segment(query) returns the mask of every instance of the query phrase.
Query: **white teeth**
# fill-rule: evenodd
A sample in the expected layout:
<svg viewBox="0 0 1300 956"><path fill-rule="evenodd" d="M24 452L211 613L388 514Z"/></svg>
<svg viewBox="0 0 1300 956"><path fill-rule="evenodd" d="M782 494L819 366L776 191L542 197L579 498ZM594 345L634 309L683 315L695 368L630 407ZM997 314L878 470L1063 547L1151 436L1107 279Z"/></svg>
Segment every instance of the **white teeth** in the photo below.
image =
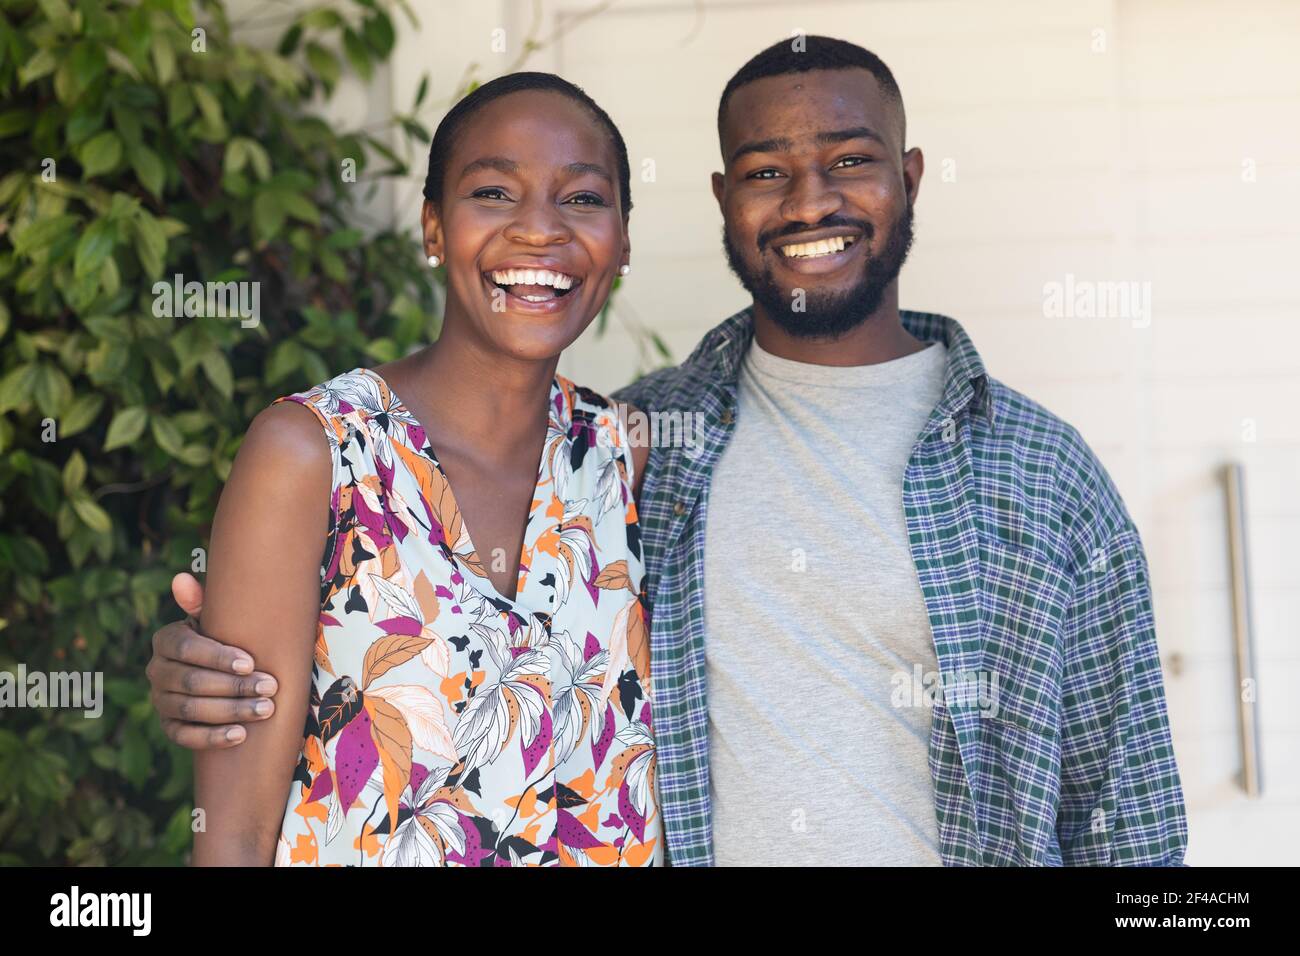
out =
<svg viewBox="0 0 1300 956"><path fill-rule="evenodd" d="M516 269L494 270L491 275L493 281L501 285L511 286L524 284L549 286L561 290L571 289L574 280L572 276L548 270Z"/></svg>
<svg viewBox="0 0 1300 956"><path fill-rule="evenodd" d="M787 257L815 257L839 252L843 250L854 241L853 237L833 237L828 239L804 243L789 244L781 247L782 254Z"/></svg>

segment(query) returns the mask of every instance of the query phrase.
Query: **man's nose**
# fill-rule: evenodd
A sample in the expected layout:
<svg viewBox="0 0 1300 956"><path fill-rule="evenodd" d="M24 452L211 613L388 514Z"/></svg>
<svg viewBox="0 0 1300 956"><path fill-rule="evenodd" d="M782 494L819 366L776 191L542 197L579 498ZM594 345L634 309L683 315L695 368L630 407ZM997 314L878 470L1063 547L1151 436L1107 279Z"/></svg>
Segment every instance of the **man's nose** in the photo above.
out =
<svg viewBox="0 0 1300 956"><path fill-rule="evenodd" d="M840 210L843 205L843 197L825 175L818 171L798 174L792 179L787 195L781 205L782 217L789 221L815 224Z"/></svg>

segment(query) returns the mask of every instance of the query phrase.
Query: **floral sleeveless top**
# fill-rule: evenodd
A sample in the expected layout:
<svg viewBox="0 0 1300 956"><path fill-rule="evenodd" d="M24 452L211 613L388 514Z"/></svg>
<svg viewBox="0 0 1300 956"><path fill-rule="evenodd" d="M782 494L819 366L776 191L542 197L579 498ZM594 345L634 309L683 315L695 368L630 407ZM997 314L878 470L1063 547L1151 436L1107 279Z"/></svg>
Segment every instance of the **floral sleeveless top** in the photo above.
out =
<svg viewBox="0 0 1300 956"><path fill-rule="evenodd" d="M655 795L656 754L652 736L648 629L640 593L643 572L636 509L631 496L632 457L620 419L608 400L557 375L550 392L548 429L519 563L516 598L500 596L488 576L424 429L378 373L360 367L302 393L282 397L312 409L325 429L332 456L333 480L309 712L276 852L276 865L470 866L653 865L662 862L661 822Z"/></svg>

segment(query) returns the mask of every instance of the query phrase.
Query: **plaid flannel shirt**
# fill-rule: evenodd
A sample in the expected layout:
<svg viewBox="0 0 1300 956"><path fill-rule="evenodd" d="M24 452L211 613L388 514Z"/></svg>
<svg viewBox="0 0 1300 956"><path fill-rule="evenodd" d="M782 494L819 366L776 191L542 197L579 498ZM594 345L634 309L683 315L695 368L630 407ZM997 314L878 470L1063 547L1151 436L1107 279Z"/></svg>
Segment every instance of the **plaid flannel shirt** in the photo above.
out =
<svg viewBox="0 0 1300 956"><path fill-rule="evenodd" d="M929 748L941 856L945 865L1182 865L1187 833L1180 781L1172 747L1153 623L1147 564L1139 536L1109 476L1075 429L989 375L960 324L942 315L903 311L903 326L922 341L942 340L949 349L943 394L914 446L904 477L902 504L942 676L976 673L996 681L996 710L964 694L935 702ZM647 571L645 593L650 616L658 781L670 864L712 865L704 605L704 542L711 471L735 428L738 371L754 332L749 308L715 327L682 365L654 372L613 396L649 412L701 412L705 419L703 448L656 447L649 458L639 507Z"/></svg>

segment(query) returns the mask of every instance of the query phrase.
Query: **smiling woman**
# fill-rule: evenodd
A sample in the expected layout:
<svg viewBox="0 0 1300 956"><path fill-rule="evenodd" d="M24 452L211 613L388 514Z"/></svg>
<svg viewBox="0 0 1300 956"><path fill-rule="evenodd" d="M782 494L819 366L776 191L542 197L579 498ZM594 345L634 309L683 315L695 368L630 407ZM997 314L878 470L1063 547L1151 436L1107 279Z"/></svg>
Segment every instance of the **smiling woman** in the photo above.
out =
<svg viewBox="0 0 1300 956"><path fill-rule="evenodd" d="M645 460L610 401L555 374L559 355L597 315L629 254L627 150L611 121L581 90L550 74L513 74L482 86L449 112L432 141L422 217L425 252L447 267L446 313L437 343L377 369L357 368L278 402L256 418L235 464L215 521L202 629L249 652L282 686L274 715L250 728L244 745L196 757L196 804L207 811L208 830L195 839L195 862L270 865L645 865L662 859L639 536L633 490Z"/></svg>

